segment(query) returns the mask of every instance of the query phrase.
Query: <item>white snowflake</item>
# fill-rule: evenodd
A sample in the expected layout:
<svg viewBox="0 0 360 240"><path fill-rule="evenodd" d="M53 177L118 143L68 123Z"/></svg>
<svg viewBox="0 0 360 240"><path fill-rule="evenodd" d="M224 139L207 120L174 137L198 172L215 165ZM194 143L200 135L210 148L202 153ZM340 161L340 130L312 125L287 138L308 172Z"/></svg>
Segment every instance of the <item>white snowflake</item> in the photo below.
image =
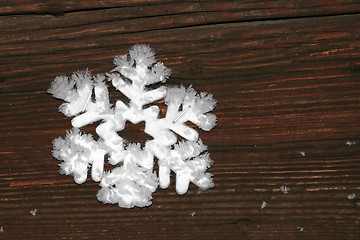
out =
<svg viewBox="0 0 360 240"><path fill-rule="evenodd" d="M287 186L284 186L284 185L280 187L280 189L284 194L288 194L288 190Z"/></svg>
<svg viewBox="0 0 360 240"><path fill-rule="evenodd" d="M36 216L37 212L37 209L33 209L29 211L30 214L34 216Z"/></svg>
<svg viewBox="0 0 360 240"><path fill-rule="evenodd" d="M352 146L356 145L356 141L348 141L350 140L346 141L345 145L346 144L348 146Z"/></svg>
<svg viewBox="0 0 360 240"><path fill-rule="evenodd" d="M351 193L353 194L349 194L347 197L347 199L352 200L356 198L356 197L355 193Z"/></svg>
<svg viewBox="0 0 360 240"><path fill-rule="evenodd" d="M169 78L171 71L160 62L155 61L155 52L147 45L141 44L132 47L128 55L119 56L114 58L115 69L105 75L92 76L88 71L74 73L71 77L63 76L56 77L48 91L55 97L66 101L59 108L60 112L69 117L74 117L71 122L73 127L64 138L58 138L53 141L53 156L62 161L60 165L60 172L67 175L73 175L76 183L80 184L86 182L88 170L91 166L91 176L93 180L100 183L101 188L97 195L98 200L104 203L117 204L121 207L130 208L135 206L142 207L151 205L152 194L158 187L167 188L170 182L170 171L176 172L176 190L179 195L187 192L190 181L203 190L213 187L212 175L205 171L213 164L206 147L202 142L197 131L187 125L186 122L191 122L207 132L216 125L216 116L210 112L215 108L216 101L211 95L203 92L198 95L193 88L158 86ZM145 132L154 138L145 142L145 146L141 148L140 143L129 143L117 133L124 129L126 121L136 124L145 121ZM109 94L105 81L106 77L113 86L130 100L128 105L119 99L113 107L109 101ZM80 132L80 128L98 121L102 121L95 130L99 138L96 142L91 135ZM163 99L167 106L166 117L159 118L160 108L153 102ZM104 164L106 160L115 167L112 171L104 172ZM158 160L159 170L158 175L153 170L155 156ZM185 140L179 141L177 135L181 136Z"/></svg>

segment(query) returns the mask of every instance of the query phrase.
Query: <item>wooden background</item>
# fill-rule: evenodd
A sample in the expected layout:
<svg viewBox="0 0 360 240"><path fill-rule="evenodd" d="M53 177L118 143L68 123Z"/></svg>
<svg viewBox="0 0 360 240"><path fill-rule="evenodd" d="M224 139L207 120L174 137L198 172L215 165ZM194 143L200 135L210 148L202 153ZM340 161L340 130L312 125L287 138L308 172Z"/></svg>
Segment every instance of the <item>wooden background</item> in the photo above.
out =
<svg viewBox="0 0 360 240"><path fill-rule="evenodd" d="M163 0L109 1L1 0L0 6L0 239L359 239L360 233L360 2L356 0L305 0L177 1ZM218 118L218 126L210 132L200 132L200 136L209 148L214 164L210 171L214 174L215 188L201 193L192 185L186 195L178 196L175 192L173 179L171 186L165 190L158 189L153 196L153 205L148 208L123 209L116 206L99 203L95 196L100 187L90 179L84 185L77 185L71 176L59 176L57 162L51 155L52 139L64 135L70 127L70 120L58 112L57 108L62 102L51 97L46 91L55 76L88 68L93 74L106 72L113 68L113 56L125 54L134 43L148 43L156 50L158 59L173 70L168 84L192 85L196 90L213 93L218 102L215 112ZM137 126L130 126L125 132L133 141L144 138ZM279 190L281 186L287 186L288 195ZM112 98L116 99L116 93L111 93ZM354 193L356 198L347 199Z"/></svg>

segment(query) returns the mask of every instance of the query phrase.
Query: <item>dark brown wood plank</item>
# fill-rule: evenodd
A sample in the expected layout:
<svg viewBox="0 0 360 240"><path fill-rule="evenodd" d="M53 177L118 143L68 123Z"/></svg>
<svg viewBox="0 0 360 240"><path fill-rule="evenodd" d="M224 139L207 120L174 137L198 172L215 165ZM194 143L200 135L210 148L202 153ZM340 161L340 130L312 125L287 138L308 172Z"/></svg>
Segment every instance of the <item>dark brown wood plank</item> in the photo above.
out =
<svg viewBox="0 0 360 240"><path fill-rule="evenodd" d="M67 13L105 9L122 8L126 11L123 12L124 17L128 17L132 15L137 17L142 16L149 16L174 14L210 12L222 12L224 17L228 14L237 13L239 19L251 19L306 16L317 15L341 14L358 12L360 8L359 2L355 0L344 0L340 1L334 0L323 0L313 1L309 0L283 1L271 1L265 0L261 1L255 0L237 0L233 1L229 0L221 1L204 0L198 1L181 1L159 0L145 0L127 1L111 0L103 1L91 0L69 1L43 0L16 0L12 1L6 1L0 4L0 15L40 14L48 14L56 16L61 16ZM216 20L221 22L221 19Z"/></svg>
<svg viewBox="0 0 360 240"><path fill-rule="evenodd" d="M199 14L191 10L186 14L180 9L174 16L163 13L166 5L158 5L156 16L137 15L134 11L124 18L122 8L66 14L61 17L47 16L1 16L0 57L0 219L0 239L195 239L310 239L356 239L360 232L360 123L360 44L360 27L354 23L360 22L360 15L354 14L339 16L317 17L264 21L224 23L225 12ZM173 180L169 189L156 191L152 206L144 209L122 209L116 206L102 205L94 197L99 187L90 178L84 185L77 185L70 176L59 176L56 160L51 157L52 140L70 128L70 120L56 111L61 101L52 98L45 92L54 76L88 68L94 73L105 72L112 68L112 58L127 51L131 44L149 42L158 54L158 59L174 70L168 84L193 85L196 90L213 93L218 102L215 112L218 117L218 125L212 132L200 132L201 138L209 147L214 164L210 171L214 174L215 188L201 193L192 185L186 195L176 196ZM316 7L306 2L310 13L319 13ZM280 186L287 186L289 193L285 194L280 190ZM324 6L322 11L330 16L333 12ZM284 16L279 8L273 15ZM149 5L148 14L157 7ZM259 16L263 19L268 18L262 11ZM110 95L114 100L117 95L113 90ZM346 197L354 193L356 197L351 200ZM89 1L89 7L100 7ZM131 136L137 129L128 129ZM29 212L37 209L35 217ZM317 2L321 6L329 1ZM261 210L263 201L268 204Z"/></svg>
<svg viewBox="0 0 360 240"><path fill-rule="evenodd" d="M358 15L350 16L349 21L339 21L337 17L324 18L328 22L328 26L316 26L321 23L326 24L323 19L314 18L293 20L288 25L286 21L267 21L263 26L261 22L214 25L189 28L184 26L169 31L165 29L175 27L171 22L167 27L163 25L160 19L135 19L133 23L125 22L121 24L117 21L111 21L105 24L98 24L82 25L75 27L67 27L66 22L78 22L79 15L70 21L63 22L58 19L54 19L54 23L40 30L33 30L23 29L6 32L0 36L0 50L1 92L8 92L10 88L19 91L23 88L36 91L46 88L46 85L37 86L38 77L51 78L57 75L73 71L73 64L77 64L77 70L88 67L95 72L104 72L110 70L113 56L125 53L132 44L146 41L157 49L167 48L166 62L180 75L184 72L189 71L196 77L207 77L222 74L237 76L242 73L245 68L247 74L264 72L280 74L284 71L297 79L298 69L319 65L319 70L311 69L320 75L331 71L332 78L345 77L351 74L347 71L357 71L358 43L359 31L351 21L358 21ZM187 54L188 68L177 70L176 62L180 62L185 59L179 53ZM34 19L34 25L38 26L42 22L47 20ZM50 73L43 70L50 64L54 72ZM158 58L165 61L163 52L158 50ZM94 18L102 19L103 13L94 13ZM220 51L224 53L218 61L213 61ZM325 65L330 70L323 68L322 62L329 62ZM32 82L31 86L24 85L23 82ZM192 61L192 55L201 51ZM231 52L236 52L235 56L231 56ZM202 61L203 67L196 61ZM38 56L47 55L46 59ZM128 27L119 29L120 25ZM262 50L260 58L258 49ZM344 42L349 45L344 47Z"/></svg>

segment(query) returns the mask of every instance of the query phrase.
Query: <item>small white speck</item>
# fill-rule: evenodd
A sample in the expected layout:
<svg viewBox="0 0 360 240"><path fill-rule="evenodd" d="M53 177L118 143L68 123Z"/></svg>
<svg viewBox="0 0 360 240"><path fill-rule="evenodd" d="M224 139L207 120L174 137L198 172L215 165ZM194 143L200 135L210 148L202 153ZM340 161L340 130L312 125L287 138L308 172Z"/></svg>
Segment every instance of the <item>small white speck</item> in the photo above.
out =
<svg viewBox="0 0 360 240"><path fill-rule="evenodd" d="M303 157L307 156L306 155L306 153L302 151L301 153L300 151L300 155Z"/></svg>
<svg viewBox="0 0 360 240"><path fill-rule="evenodd" d="M29 211L31 215L36 216L37 210L38 209L34 209Z"/></svg>
<svg viewBox="0 0 360 240"><path fill-rule="evenodd" d="M191 213L192 218L193 217L197 214L196 213L195 211Z"/></svg>
<svg viewBox="0 0 360 240"><path fill-rule="evenodd" d="M348 146L351 146L356 145L356 141L350 142L352 141L346 141L346 143L344 143Z"/></svg>
<svg viewBox="0 0 360 240"><path fill-rule="evenodd" d="M288 190L286 186L281 186L280 189L284 194L288 194Z"/></svg>
<svg viewBox="0 0 360 240"><path fill-rule="evenodd" d="M0 227L0 233L4 232L4 231L3 227Z"/></svg>
<svg viewBox="0 0 360 240"><path fill-rule="evenodd" d="M261 209L264 209L265 208L267 203L264 201L263 201L261 205Z"/></svg>
<svg viewBox="0 0 360 240"><path fill-rule="evenodd" d="M297 229L301 232L305 231L304 230L304 228L302 227L297 227Z"/></svg>
<svg viewBox="0 0 360 240"><path fill-rule="evenodd" d="M353 193L349 195L348 194L347 199L351 200L355 199L356 195Z"/></svg>

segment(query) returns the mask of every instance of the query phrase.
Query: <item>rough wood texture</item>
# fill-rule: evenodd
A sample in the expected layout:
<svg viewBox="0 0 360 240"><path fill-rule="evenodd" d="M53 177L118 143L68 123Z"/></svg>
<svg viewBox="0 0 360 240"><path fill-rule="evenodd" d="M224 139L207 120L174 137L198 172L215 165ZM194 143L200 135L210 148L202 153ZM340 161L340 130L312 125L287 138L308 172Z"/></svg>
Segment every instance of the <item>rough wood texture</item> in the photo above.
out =
<svg viewBox="0 0 360 240"><path fill-rule="evenodd" d="M0 2L0 231L0 239L357 239L360 234L360 4L356 0L287 1L199 1L195 2L153 1L58 1L17 1ZM218 126L210 132L201 132L201 139L209 146L214 164L210 171L214 174L215 188L199 194L193 185L185 196L176 195L173 183L169 189L156 191L152 207L142 209L125 209L97 202L95 195L99 187L89 179L86 184L77 185L70 176L58 176L57 162L51 156L52 140L70 128L70 120L56 111L60 102L46 94L46 90L55 76L87 68L94 73L106 72L112 68L112 57L125 53L133 44L147 42L156 50L158 58L174 71L167 84L193 85L196 90L213 93L217 101ZM129 127L127 134L141 140L140 133L136 127ZM288 195L279 190L281 186L287 186ZM29 212L37 209L35 217ZM346 198L355 193L355 199ZM267 203L264 209L260 208L263 202Z"/></svg>

